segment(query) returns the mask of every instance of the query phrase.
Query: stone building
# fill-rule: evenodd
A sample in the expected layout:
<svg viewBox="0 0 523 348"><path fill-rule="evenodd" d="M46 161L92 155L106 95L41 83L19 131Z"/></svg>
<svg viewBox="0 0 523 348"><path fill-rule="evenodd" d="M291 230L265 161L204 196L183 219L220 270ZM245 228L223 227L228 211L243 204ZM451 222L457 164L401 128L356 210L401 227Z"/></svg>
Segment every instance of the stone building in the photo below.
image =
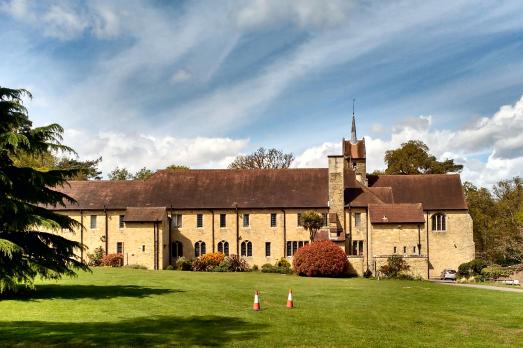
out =
<svg viewBox="0 0 523 348"><path fill-rule="evenodd" d="M402 255L410 263L412 272L424 278L437 277L445 267L456 269L460 264L474 258L474 247L471 220L465 200L459 175L369 175L366 171L365 140L357 140L355 123L353 118L351 140L343 140L342 154L328 157L328 168L308 169L220 170L195 170L159 171L146 181L72 181L62 189L79 203L60 209L66 214L80 222L83 227L73 232L59 232L89 247L78 256L86 261L87 253L100 246L108 253L123 253L125 264L140 264L152 269L162 269L173 264L178 256L192 258L211 252L243 255L251 266L272 263L284 256L290 260L298 249L309 242L309 234L301 225L300 214L310 209L324 215L324 226L317 234L316 239L329 239L345 251L352 266L361 276L367 269L374 273L390 255Z"/></svg>

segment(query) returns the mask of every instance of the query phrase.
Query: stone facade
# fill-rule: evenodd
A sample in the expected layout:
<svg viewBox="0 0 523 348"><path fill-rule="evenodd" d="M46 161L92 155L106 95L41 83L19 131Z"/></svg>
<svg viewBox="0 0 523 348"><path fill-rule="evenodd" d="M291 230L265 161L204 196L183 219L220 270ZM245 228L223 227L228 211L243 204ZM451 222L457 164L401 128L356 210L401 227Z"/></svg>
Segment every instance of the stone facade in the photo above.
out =
<svg viewBox="0 0 523 348"><path fill-rule="evenodd" d="M87 251L80 251L78 257L87 260L87 254L101 246L106 253L122 252L125 264L140 264L152 269L163 269L175 263L177 257L182 256L192 259L202 254L219 251L243 256L251 266L277 262L282 256L291 260L295 251L309 242L309 233L300 224L299 215L310 209L324 215L325 225L318 234L317 239L330 239L344 250L355 272L360 275L368 271L375 275L390 255L402 255L410 265L412 274L425 278L438 277L445 268L457 269L460 264L474 258L474 245L472 237L472 223L464 198L459 175L371 176L366 173L365 141L355 139L355 129L351 141L343 141L343 155L328 156L328 169L293 169L250 171L218 170L192 170L158 174L143 182L72 182L68 194L77 199L80 207L68 207L62 211L84 226L73 232L58 232L87 246Z"/></svg>

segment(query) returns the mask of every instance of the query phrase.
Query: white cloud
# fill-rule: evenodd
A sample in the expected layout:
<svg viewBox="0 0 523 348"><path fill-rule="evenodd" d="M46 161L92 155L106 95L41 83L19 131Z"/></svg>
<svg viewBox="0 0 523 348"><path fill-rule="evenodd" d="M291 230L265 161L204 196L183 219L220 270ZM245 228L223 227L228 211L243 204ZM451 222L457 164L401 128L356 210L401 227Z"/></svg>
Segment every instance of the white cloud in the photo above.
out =
<svg viewBox="0 0 523 348"><path fill-rule="evenodd" d="M70 129L65 131L64 142L74 148L82 159L95 159L102 156L103 160L100 167L105 175L117 166L129 168L133 172L143 167L154 169L163 168L171 164L179 164L186 165L192 168L224 168L249 144L249 139L213 138L206 138L202 137L192 138L159 137L143 134L127 134L111 132L102 132L93 135L80 130Z"/></svg>
<svg viewBox="0 0 523 348"><path fill-rule="evenodd" d="M303 0L299 1L289 0L256 0L254 1L248 1L245 5L241 7L237 14L237 21L239 26L243 28L254 28L262 26L267 26L279 22L293 22L301 26L328 26L340 24L346 19L347 13L353 2L345 0L333 0L329 1L313 0Z"/></svg>
<svg viewBox="0 0 523 348"><path fill-rule="evenodd" d="M9 15L20 22L26 23L41 31L45 36L65 41L75 39L88 31L98 38L107 38L115 36L118 32L118 18L114 11L103 2L99 1L94 1L89 3L86 8L81 8L65 1L45 2L29 2L26 0L11 0L0 4L0 11Z"/></svg>
<svg viewBox="0 0 523 348"><path fill-rule="evenodd" d="M403 122L401 127L394 127L389 139L374 138L366 136L367 162L367 168L369 172L386 167L383 160L385 151L399 147L403 143L411 139L420 140L426 143L430 149L439 159L451 158L465 166L462 175L462 181L470 181L478 185L489 186L500 180L523 175L523 96L513 105L504 105L493 116L481 118L476 124L456 130L443 129L435 130L431 129L432 116L420 116L416 118L409 117ZM299 167L325 167L327 163L325 157L329 154L341 154L341 144L332 143L328 142L308 149L297 157L295 165Z"/></svg>
<svg viewBox="0 0 523 348"><path fill-rule="evenodd" d="M171 78L171 83L176 84L174 83L179 83L184 82L191 79L192 75L188 70L184 69L181 69L177 71L176 72Z"/></svg>

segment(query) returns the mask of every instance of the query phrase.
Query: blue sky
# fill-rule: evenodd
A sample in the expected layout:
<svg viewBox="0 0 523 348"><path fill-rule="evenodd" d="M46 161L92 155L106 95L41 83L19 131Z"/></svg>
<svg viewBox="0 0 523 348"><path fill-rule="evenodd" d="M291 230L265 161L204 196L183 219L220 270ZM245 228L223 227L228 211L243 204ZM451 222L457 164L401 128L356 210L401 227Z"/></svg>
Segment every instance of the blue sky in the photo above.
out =
<svg viewBox="0 0 523 348"><path fill-rule="evenodd" d="M439 158L451 157L464 164L463 178L482 185L523 173L523 29L522 2L434 1L268 1L44 1L0 0L0 85L29 88L35 97L28 105L35 124L58 122L66 128L65 141L76 149L82 158L103 157L102 169L106 172L118 165L135 170L144 166L156 169L175 162L200 168L225 167L238 153L247 153L260 146L277 147L297 155L296 167L326 167L326 155L339 152L341 137L348 137L352 107L352 98L356 98L358 134L367 140L370 170L383 167L383 152L413 138L424 140Z"/></svg>

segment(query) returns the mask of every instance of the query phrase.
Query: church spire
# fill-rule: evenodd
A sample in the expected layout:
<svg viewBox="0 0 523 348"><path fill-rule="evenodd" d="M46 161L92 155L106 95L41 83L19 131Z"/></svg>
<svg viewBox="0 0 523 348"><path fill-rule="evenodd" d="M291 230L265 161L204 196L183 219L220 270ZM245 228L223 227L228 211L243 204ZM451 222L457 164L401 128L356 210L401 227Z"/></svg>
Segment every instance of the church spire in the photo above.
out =
<svg viewBox="0 0 523 348"><path fill-rule="evenodd" d="M356 144L357 142L356 125L355 118L354 107L355 99L353 99L353 111L352 120L351 137L351 143Z"/></svg>

